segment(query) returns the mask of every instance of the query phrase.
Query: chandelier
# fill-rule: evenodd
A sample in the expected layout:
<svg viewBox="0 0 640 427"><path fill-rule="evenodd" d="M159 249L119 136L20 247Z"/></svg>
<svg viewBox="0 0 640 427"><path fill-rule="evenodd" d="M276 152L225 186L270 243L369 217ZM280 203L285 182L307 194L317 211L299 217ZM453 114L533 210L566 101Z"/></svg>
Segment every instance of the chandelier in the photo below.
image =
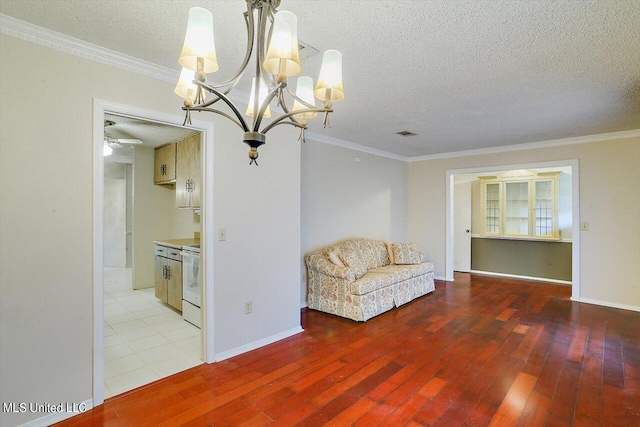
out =
<svg viewBox="0 0 640 427"><path fill-rule="evenodd" d="M244 17L247 30L247 44L245 56L238 71L227 81L217 84L207 83L207 74L218 70L213 31L213 15L207 9L196 7L190 9L185 39L179 62L183 68L174 92L184 98L185 124L191 123L191 111L206 111L226 117L244 130L244 142L249 145L250 164L257 164L258 147L265 143L267 132L276 126L285 124L300 128L300 140L304 142L307 120L314 117L319 113L324 113L324 126L328 126L328 114L333 112L332 103L343 99L344 93L342 78L342 54L334 49L324 52L318 80L314 89L312 78L305 76L298 78L295 93L290 90L286 79L297 75L303 70L300 63L297 34L297 18L293 13L286 11L277 11L281 0L245 0L247 5ZM252 87L246 115L252 119L247 120L227 95L237 85L248 66L255 47L255 75L252 80ZM271 116L269 104L275 99L283 114L263 126L263 119ZM221 111L212 106L220 101L228 107L230 112ZM322 109L315 105L314 96L322 102ZM285 98L294 104L290 109Z"/></svg>

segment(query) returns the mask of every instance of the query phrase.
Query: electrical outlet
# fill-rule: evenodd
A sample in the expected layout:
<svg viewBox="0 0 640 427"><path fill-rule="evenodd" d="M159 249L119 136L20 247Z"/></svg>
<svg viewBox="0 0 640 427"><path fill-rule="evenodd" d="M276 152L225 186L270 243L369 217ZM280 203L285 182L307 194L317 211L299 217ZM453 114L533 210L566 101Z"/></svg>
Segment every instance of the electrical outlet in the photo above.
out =
<svg viewBox="0 0 640 427"><path fill-rule="evenodd" d="M579 225L581 225L581 231L589 231L589 223L587 222L583 222Z"/></svg>
<svg viewBox="0 0 640 427"><path fill-rule="evenodd" d="M305 282L306 280L306 276L304 272L301 275L301 282Z"/></svg>
<svg viewBox="0 0 640 427"><path fill-rule="evenodd" d="M218 228L218 233L217 235L218 241L225 241L226 239L226 231L224 228L220 228L219 230Z"/></svg>
<svg viewBox="0 0 640 427"><path fill-rule="evenodd" d="M244 304L244 314L248 314L252 313L252 301L245 301Z"/></svg>

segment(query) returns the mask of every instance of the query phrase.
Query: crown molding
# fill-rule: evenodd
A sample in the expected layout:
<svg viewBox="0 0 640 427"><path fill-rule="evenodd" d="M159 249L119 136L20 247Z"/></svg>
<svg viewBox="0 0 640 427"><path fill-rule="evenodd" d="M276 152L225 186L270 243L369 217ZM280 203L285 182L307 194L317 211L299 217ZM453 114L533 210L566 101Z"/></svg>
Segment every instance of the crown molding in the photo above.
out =
<svg viewBox="0 0 640 427"><path fill-rule="evenodd" d="M82 58L169 83L174 84L180 75L178 71L130 56L32 24L0 13L0 34L6 35ZM507 152L593 142L634 137L640 137L640 129L625 131L544 141L509 145L505 146L445 153L421 156L405 156L313 132L306 132L307 139L315 141L405 162L412 162ZM228 95L231 100L247 104L249 97L247 93L234 89Z"/></svg>
<svg viewBox="0 0 640 427"><path fill-rule="evenodd" d="M79 57L163 81L175 84L179 76L178 71L164 67L84 41L50 30L32 24L0 13L0 33L9 36Z"/></svg>
<svg viewBox="0 0 640 427"><path fill-rule="evenodd" d="M94 44L56 32L4 14L0 14L0 34L5 35L36 44L78 57L169 83L174 85L179 77L179 71L165 67L146 61ZM247 103L249 98L248 94L234 89L227 95L234 101Z"/></svg>
<svg viewBox="0 0 640 427"><path fill-rule="evenodd" d="M458 157L463 157L488 154L493 154L516 151L554 147L611 140L640 137L640 128L631 130L607 133L576 137L573 137L551 140L527 143L515 144L504 146L445 153L421 156L410 157L408 161L413 162L433 160Z"/></svg>
<svg viewBox="0 0 640 427"><path fill-rule="evenodd" d="M4 14L0 14L0 33L5 35L36 44L75 56L173 84L177 81L179 75L178 71L164 67L81 40L26 22ZM388 158L404 161L409 161L408 157L403 156L313 132L306 132L307 139ZM227 95L234 101L248 104L249 94L235 89ZM273 111L278 111L278 107L272 107Z"/></svg>
<svg viewBox="0 0 640 427"><path fill-rule="evenodd" d="M305 131L306 139L353 150L392 159L407 162L411 159L408 157L378 149L351 142L341 139L314 132Z"/></svg>

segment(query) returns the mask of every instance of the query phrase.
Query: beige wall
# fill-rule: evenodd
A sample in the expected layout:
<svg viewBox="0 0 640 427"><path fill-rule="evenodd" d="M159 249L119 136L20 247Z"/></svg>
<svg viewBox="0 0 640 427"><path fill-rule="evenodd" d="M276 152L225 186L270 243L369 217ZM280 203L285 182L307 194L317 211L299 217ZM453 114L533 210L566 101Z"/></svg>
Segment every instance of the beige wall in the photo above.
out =
<svg viewBox="0 0 640 427"><path fill-rule="evenodd" d="M447 170L578 159L580 174L580 221L590 223L590 230L580 234L580 258L581 299L640 309L640 167L640 138L631 138L530 150L432 160L410 163L408 178L409 191L408 230L409 238L417 242L427 253L429 258L435 263L436 275L445 277L445 179Z"/></svg>
<svg viewBox="0 0 640 427"><path fill-rule="evenodd" d="M173 85L2 35L0 39L0 151L0 234L0 399L4 402L82 402L92 397L93 301L92 264L92 104L94 98L164 113L182 115L180 100L173 93ZM215 242L215 353L227 351L300 328L300 147L295 129L280 128L270 132L266 146L261 148L260 167L248 167L247 148L241 141L242 132L222 118L200 114L195 118L215 122L214 223L227 229L227 242ZM46 414L0 414L0 425L11 426L39 418ZM243 315L243 300L253 299L253 314Z"/></svg>
<svg viewBox="0 0 640 427"><path fill-rule="evenodd" d="M407 200L406 179L407 163L400 161L309 140L302 146L302 184L301 207L302 220L301 241L302 255L323 246L350 237L363 237L388 240L402 241L406 239L406 206ZM306 302L306 283L302 283L301 304Z"/></svg>

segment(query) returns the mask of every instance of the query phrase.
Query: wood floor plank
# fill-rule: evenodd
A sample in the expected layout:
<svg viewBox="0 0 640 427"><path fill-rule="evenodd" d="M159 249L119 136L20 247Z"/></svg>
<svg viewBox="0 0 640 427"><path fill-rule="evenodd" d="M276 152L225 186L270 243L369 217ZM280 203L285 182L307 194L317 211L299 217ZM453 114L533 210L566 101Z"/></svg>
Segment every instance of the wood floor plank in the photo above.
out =
<svg viewBox="0 0 640 427"><path fill-rule="evenodd" d="M586 346L589 330L587 326L580 325L576 329L573 337L571 341L567 357L567 360L575 362L582 362Z"/></svg>
<svg viewBox="0 0 640 427"><path fill-rule="evenodd" d="M91 411L63 421L60 426L191 426L323 426L431 425L475 427L493 425L542 426L640 426L640 313L572 302L570 288L551 284L456 273L456 282L435 281L437 291L362 323L303 308L300 320L306 332L215 364L200 366L115 397Z"/></svg>
<svg viewBox="0 0 640 427"><path fill-rule="evenodd" d="M537 378L527 374L520 372L517 376L515 380L491 421L489 425L492 427L499 426L515 426L519 419L522 411L536 382Z"/></svg>

